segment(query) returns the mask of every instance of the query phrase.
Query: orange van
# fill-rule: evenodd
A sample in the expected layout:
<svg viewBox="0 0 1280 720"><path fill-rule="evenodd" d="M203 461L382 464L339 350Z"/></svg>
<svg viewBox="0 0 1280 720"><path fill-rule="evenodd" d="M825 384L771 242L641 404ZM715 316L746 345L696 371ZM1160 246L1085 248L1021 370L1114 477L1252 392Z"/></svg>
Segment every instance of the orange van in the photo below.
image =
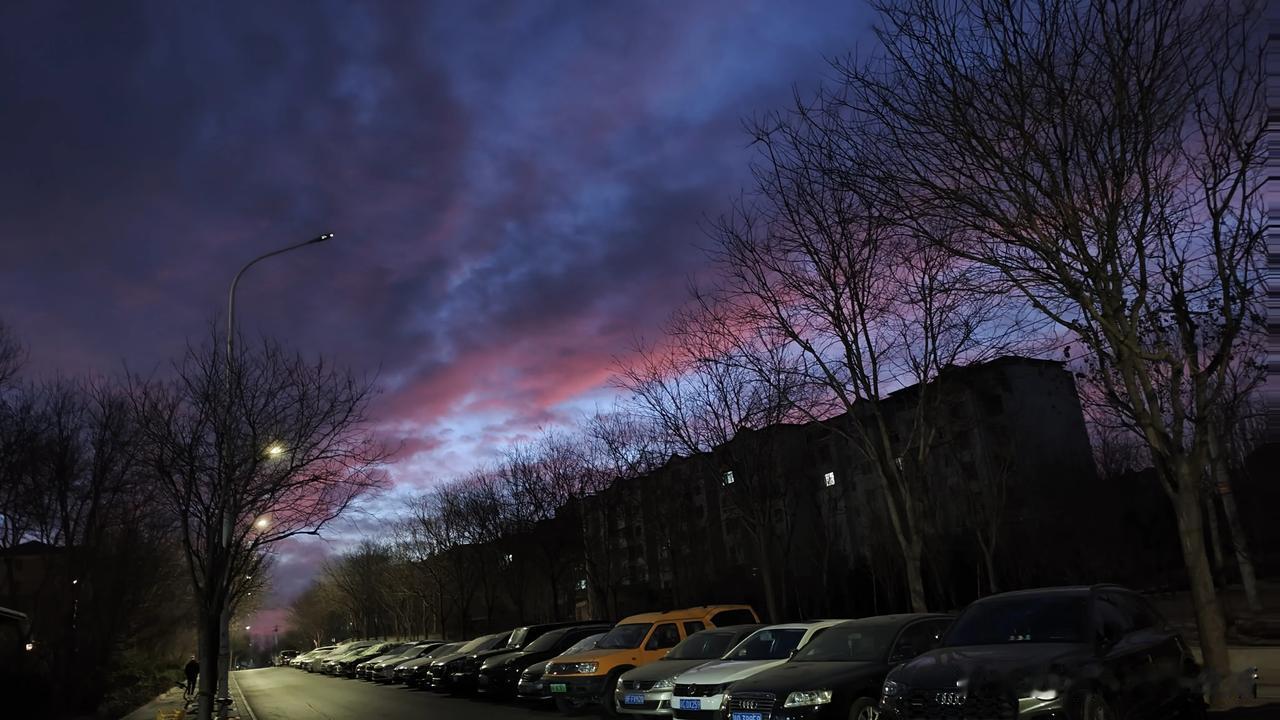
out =
<svg viewBox="0 0 1280 720"><path fill-rule="evenodd" d="M759 618L752 608L746 605L717 605L635 615L623 619L606 634L592 650L572 655L563 655L550 660L544 678L559 710L568 712L587 705L602 704L612 713L614 692L619 674L657 660L687 636L707 628L760 623Z"/></svg>

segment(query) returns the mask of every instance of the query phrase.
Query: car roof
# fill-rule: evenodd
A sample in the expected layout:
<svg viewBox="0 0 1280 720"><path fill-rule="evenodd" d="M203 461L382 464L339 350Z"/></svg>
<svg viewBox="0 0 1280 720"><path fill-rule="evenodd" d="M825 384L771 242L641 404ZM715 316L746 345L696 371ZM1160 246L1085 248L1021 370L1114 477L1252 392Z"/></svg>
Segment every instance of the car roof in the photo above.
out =
<svg viewBox="0 0 1280 720"><path fill-rule="evenodd" d="M1105 589L1132 592L1126 588L1116 585L1104 584L1089 586L1080 585L1072 586L1065 586L1025 589L1006 592L984 597L974 601L975 603L1008 598L1043 596L1086 596L1097 589Z"/></svg>
<svg viewBox="0 0 1280 720"><path fill-rule="evenodd" d="M941 613L902 613L896 614L874 616L845 620L834 623L833 627L838 627L857 625L899 625L918 620L932 619L943 620L952 620L955 616L951 614Z"/></svg>
<svg viewBox="0 0 1280 720"><path fill-rule="evenodd" d="M761 626L757 630L806 630L819 627L830 627L845 622L843 619L835 619L831 620L818 620L783 623Z"/></svg>
<svg viewBox="0 0 1280 720"><path fill-rule="evenodd" d="M653 623L665 621L701 620L717 613L728 610L752 610L750 605L710 605L682 609L638 614L623 618L618 624L645 623Z"/></svg>

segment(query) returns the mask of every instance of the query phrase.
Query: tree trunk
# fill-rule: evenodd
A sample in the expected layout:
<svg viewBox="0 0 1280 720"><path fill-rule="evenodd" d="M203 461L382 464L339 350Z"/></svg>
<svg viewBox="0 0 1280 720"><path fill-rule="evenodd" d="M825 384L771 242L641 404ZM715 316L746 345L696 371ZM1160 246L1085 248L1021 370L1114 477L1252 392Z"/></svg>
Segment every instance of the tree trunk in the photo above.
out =
<svg viewBox="0 0 1280 720"><path fill-rule="evenodd" d="M762 535L757 538L758 559L763 587L765 592L765 597L767 618L761 618L766 622L779 622L780 616L779 612L770 551L766 538Z"/></svg>
<svg viewBox="0 0 1280 720"><path fill-rule="evenodd" d="M906 568L906 573L911 612L916 613L923 613L928 612L922 569L922 548L920 543L907 541L903 543L903 551Z"/></svg>
<svg viewBox="0 0 1280 720"><path fill-rule="evenodd" d="M1205 493L1204 502L1205 517L1208 525L1206 533L1212 560L1212 568L1216 586L1221 587L1225 586L1225 563L1222 548L1222 544L1214 498L1212 493Z"/></svg>
<svg viewBox="0 0 1280 720"><path fill-rule="evenodd" d="M1232 696L1230 660L1227 648L1225 620L1215 589L1204 541L1199 474L1184 461L1175 471L1179 474L1175 500L1180 543L1190 586L1190 594L1196 620L1205 674L1208 682L1209 702L1214 709L1227 707Z"/></svg>
<svg viewBox="0 0 1280 720"><path fill-rule="evenodd" d="M979 534L979 544L983 557L987 574L989 594L995 594L999 592L994 560L994 541L988 542Z"/></svg>
<svg viewBox="0 0 1280 720"><path fill-rule="evenodd" d="M1261 606L1257 589L1257 583L1248 543L1229 481L1219 484L1218 488L1236 556L1248 607L1253 612L1260 612Z"/></svg>
<svg viewBox="0 0 1280 720"><path fill-rule="evenodd" d="M197 714L198 720L210 720L213 716L214 704L219 678L219 660L222 625L222 612L211 609L202 608L199 614L200 623L198 648L200 669Z"/></svg>

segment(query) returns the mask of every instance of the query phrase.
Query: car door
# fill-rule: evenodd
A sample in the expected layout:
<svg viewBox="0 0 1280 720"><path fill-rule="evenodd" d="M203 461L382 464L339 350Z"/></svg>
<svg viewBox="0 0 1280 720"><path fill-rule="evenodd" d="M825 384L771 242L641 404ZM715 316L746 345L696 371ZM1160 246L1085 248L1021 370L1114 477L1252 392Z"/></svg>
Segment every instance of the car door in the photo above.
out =
<svg viewBox="0 0 1280 720"><path fill-rule="evenodd" d="M1150 683L1151 648L1145 638L1133 631L1132 609L1115 590L1095 593L1094 609L1098 634L1097 640L1105 673L1104 679L1110 690L1108 700L1114 706L1117 715L1135 720L1150 717L1152 693Z"/></svg>
<svg viewBox="0 0 1280 720"><path fill-rule="evenodd" d="M1135 593L1125 592L1117 594L1118 599L1127 610L1131 619L1132 644L1145 647L1148 664L1145 674L1147 694L1143 699L1148 717L1166 717L1183 702L1186 691L1183 685L1185 650L1178 633L1157 613L1145 599Z"/></svg>

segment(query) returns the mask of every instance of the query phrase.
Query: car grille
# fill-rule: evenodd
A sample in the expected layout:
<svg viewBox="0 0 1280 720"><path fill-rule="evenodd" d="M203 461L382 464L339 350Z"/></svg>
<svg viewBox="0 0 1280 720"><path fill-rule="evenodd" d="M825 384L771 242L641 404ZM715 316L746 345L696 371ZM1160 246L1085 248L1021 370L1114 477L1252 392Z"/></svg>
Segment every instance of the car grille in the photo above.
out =
<svg viewBox="0 0 1280 720"><path fill-rule="evenodd" d="M656 681L622 680L619 685L625 690L644 691L650 690L656 685Z"/></svg>
<svg viewBox="0 0 1280 720"><path fill-rule="evenodd" d="M726 712L742 711L768 713L772 711L776 702L776 696L772 693L742 692L744 693L734 693L728 698L725 708Z"/></svg>
<svg viewBox="0 0 1280 720"><path fill-rule="evenodd" d="M1016 700L1010 695L994 693L977 693L966 696L951 690L913 690L908 693L902 707L902 720L1015 720L1017 713Z"/></svg>
<svg viewBox="0 0 1280 720"><path fill-rule="evenodd" d="M674 686L673 695L681 697L709 697L717 695L723 690L724 684L678 684Z"/></svg>

